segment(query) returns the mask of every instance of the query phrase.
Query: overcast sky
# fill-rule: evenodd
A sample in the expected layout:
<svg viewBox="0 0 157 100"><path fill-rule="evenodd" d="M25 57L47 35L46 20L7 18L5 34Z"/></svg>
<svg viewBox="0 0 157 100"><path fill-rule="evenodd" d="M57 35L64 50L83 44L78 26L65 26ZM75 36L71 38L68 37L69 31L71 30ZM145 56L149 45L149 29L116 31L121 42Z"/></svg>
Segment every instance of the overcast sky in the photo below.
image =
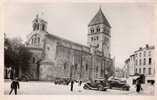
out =
<svg viewBox="0 0 157 100"><path fill-rule="evenodd" d="M34 4L27 3L23 4L7 4L5 7L4 11L5 25L4 23L5 28L5 32L8 37L20 37L24 40L26 40L26 36L32 31L32 21L36 14L37 14L41 17L48 22L48 32L73 41L83 44L87 45L87 28L90 21L92 19L99 9L100 4L102 9L102 10L112 27L111 32L111 51L112 57L115 56L116 60L116 66L121 67L123 67L124 63L124 60L131 54L141 46L145 46L143 45L148 44L154 45L154 39L153 37L155 33L153 30L154 12L153 14L154 9L152 4L137 4L133 3L131 4L121 3L123 4L118 3L112 4L114 3L104 4L106 3L101 4L91 3L64 3L42 4Z"/></svg>

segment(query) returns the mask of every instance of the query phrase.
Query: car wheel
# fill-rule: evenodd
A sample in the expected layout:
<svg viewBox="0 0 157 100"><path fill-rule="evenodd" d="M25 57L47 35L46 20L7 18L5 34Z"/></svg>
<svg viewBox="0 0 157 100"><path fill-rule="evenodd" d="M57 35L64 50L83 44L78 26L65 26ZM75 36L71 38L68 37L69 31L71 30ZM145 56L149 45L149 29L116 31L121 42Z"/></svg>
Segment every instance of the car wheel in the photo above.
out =
<svg viewBox="0 0 157 100"><path fill-rule="evenodd" d="M128 91L129 91L129 88L125 89Z"/></svg>
<svg viewBox="0 0 157 100"><path fill-rule="evenodd" d="M82 88L87 89L87 87L85 86Z"/></svg>
<svg viewBox="0 0 157 100"><path fill-rule="evenodd" d="M99 91L103 91L104 90L103 86L99 86L98 89Z"/></svg>
<svg viewBox="0 0 157 100"><path fill-rule="evenodd" d="M126 87L125 87L122 89L128 91L130 89Z"/></svg>

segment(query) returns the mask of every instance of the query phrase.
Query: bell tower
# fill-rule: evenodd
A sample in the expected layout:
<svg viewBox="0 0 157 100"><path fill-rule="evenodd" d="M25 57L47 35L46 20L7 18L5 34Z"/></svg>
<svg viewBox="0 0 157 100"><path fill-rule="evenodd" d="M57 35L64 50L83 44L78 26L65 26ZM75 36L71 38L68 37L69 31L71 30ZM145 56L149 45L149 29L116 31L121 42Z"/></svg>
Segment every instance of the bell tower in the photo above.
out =
<svg viewBox="0 0 157 100"><path fill-rule="evenodd" d="M89 47L94 46L97 50L101 51L104 57L110 58L110 40L111 36L110 34L111 26L104 15L100 7L99 10L94 17L90 22L88 26L88 43L87 43Z"/></svg>
<svg viewBox="0 0 157 100"><path fill-rule="evenodd" d="M39 15L37 14L35 19L32 21L32 25L33 31L47 31L47 22L40 18L39 19Z"/></svg>
<svg viewBox="0 0 157 100"><path fill-rule="evenodd" d="M30 47L39 48L43 48L44 43L43 43L45 35L46 33L47 35L47 23L44 19L40 18L38 14L37 14L35 18L33 19L32 24L32 32L26 37L28 38L27 41L26 45Z"/></svg>

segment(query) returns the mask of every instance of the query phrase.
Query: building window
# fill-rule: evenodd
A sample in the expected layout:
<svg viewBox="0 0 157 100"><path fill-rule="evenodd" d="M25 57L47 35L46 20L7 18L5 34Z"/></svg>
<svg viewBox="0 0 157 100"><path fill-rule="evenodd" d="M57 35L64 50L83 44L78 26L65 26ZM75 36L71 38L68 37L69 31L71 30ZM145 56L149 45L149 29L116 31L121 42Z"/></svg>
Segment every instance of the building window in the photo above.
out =
<svg viewBox="0 0 157 100"><path fill-rule="evenodd" d="M94 29L92 27L91 32L92 33L94 33Z"/></svg>
<svg viewBox="0 0 157 100"><path fill-rule="evenodd" d="M137 73L137 69L136 67L135 73Z"/></svg>
<svg viewBox="0 0 157 100"><path fill-rule="evenodd" d="M149 57L149 65L151 65L152 61L151 57L150 59Z"/></svg>
<svg viewBox="0 0 157 100"><path fill-rule="evenodd" d="M98 66L96 66L96 73L98 73Z"/></svg>
<svg viewBox="0 0 157 100"><path fill-rule="evenodd" d="M42 28L43 32L45 29L45 25L43 23Z"/></svg>
<svg viewBox="0 0 157 100"><path fill-rule="evenodd" d="M99 48L99 44L97 44L97 48Z"/></svg>
<svg viewBox="0 0 157 100"><path fill-rule="evenodd" d="M94 40L96 40L96 37L94 37Z"/></svg>
<svg viewBox="0 0 157 100"><path fill-rule="evenodd" d="M64 63L64 70L66 70L66 63Z"/></svg>
<svg viewBox="0 0 157 100"><path fill-rule="evenodd" d="M36 18L35 22L38 23L38 20Z"/></svg>
<svg viewBox="0 0 157 100"><path fill-rule="evenodd" d="M33 26L33 31L37 30L36 29L36 23L34 23Z"/></svg>
<svg viewBox="0 0 157 100"><path fill-rule="evenodd" d="M35 57L32 58L32 63L35 63Z"/></svg>
<svg viewBox="0 0 157 100"><path fill-rule="evenodd" d="M88 71L88 64L86 64L86 71Z"/></svg>
<svg viewBox="0 0 157 100"><path fill-rule="evenodd" d="M38 36L38 45L40 42L40 38Z"/></svg>
<svg viewBox="0 0 157 100"><path fill-rule="evenodd" d="M141 65L141 58L139 61L139 65Z"/></svg>
<svg viewBox="0 0 157 100"><path fill-rule="evenodd" d="M77 70L77 68L78 64L75 64L75 70Z"/></svg>
<svg viewBox="0 0 157 100"><path fill-rule="evenodd" d="M99 37L97 35L97 41Z"/></svg>
<svg viewBox="0 0 157 100"><path fill-rule="evenodd" d="M36 35L35 34L34 40L34 44L37 44L38 43L38 39Z"/></svg>
<svg viewBox="0 0 157 100"><path fill-rule="evenodd" d="M151 68L149 68L149 72L148 72L150 76L151 74Z"/></svg>
<svg viewBox="0 0 157 100"><path fill-rule="evenodd" d="M103 66L101 66L101 67L101 76L102 78L104 74L103 71L104 73Z"/></svg>
<svg viewBox="0 0 157 100"><path fill-rule="evenodd" d="M139 53L139 57L141 57L142 53Z"/></svg>
<svg viewBox="0 0 157 100"><path fill-rule="evenodd" d="M33 38L31 41L31 44L33 44L34 40Z"/></svg>
<svg viewBox="0 0 157 100"><path fill-rule="evenodd" d="M151 52L150 50L148 55L151 56Z"/></svg>
<svg viewBox="0 0 157 100"><path fill-rule="evenodd" d="M143 55L145 58L146 54L146 51L144 51Z"/></svg>
<svg viewBox="0 0 157 100"><path fill-rule="evenodd" d="M143 68L143 74L145 74L145 68Z"/></svg>
<svg viewBox="0 0 157 100"><path fill-rule="evenodd" d="M91 37L91 41L93 41L93 37Z"/></svg>
<svg viewBox="0 0 157 100"><path fill-rule="evenodd" d="M146 65L146 59L144 57L143 65Z"/></svg>
<svg viewBox="0 0 157 100"><path fill-rule="evenodd" d="M100 28L98 26L97 28L97 32L100 32Z"/></svg>
<svg viewBox="0 0 157 100"><path fill-rule="evenodd" d="M37 24L37 30L39 30L39 24Z"/></svg>
<svg viewBox="0 0 157 100"><path fill-rule="evenodd" d="M48 45L47 48L48 52L50 49L50 47Z"/></svg>
<svg viewBox="0 0 157 100"><path fill-rule="evenodd" d="M141 68L139 68L139 72L141 75Z"/></svg>
<svg viewBox="0 0 157 100"><path fill-rule="evenodd" d="M138 60L137 59L135 64L137 65L138 64Z"/></svg>

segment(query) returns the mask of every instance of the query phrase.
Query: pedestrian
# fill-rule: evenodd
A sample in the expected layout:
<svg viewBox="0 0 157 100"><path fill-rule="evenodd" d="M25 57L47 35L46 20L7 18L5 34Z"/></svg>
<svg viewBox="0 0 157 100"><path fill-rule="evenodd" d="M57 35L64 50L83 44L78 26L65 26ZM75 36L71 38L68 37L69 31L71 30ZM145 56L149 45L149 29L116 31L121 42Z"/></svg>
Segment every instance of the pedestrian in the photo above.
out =
<svg viewBox="0 0 157 100"><path fill-rule="evenodd" d="M10 96L13 90L14 90L15 95L17 95L17 87L19 89L20 88L19 83L17 78L13 79L13 80L11 84L11 92L10 90L9 94Z"/></svg>
<svg viewBox="0 0 157 100"><path fill-rule="evenodd" d="M83 81L79 81L79 86L81 86L82 82Z"/></svg>
<svg viewBox="0 0 157 100"><path fill-rule="evenodd" d="M82 88L81 85L82 83L81 79L78 83L79 88L78 86L78 92L81 92Z"/></svg>
<svg viewBox="0 0 157 100"><path fill-rule="evenodd" d="M73 91L73 89L74 81L72 79L71 84L71 91Z"/></svg>
<svg viewBox="0 0 157 100"><path fill-rule="evenodd" d="M139 78L136 80L136 92L139 93L142 87L141 86L141 82Z"/></svg>

